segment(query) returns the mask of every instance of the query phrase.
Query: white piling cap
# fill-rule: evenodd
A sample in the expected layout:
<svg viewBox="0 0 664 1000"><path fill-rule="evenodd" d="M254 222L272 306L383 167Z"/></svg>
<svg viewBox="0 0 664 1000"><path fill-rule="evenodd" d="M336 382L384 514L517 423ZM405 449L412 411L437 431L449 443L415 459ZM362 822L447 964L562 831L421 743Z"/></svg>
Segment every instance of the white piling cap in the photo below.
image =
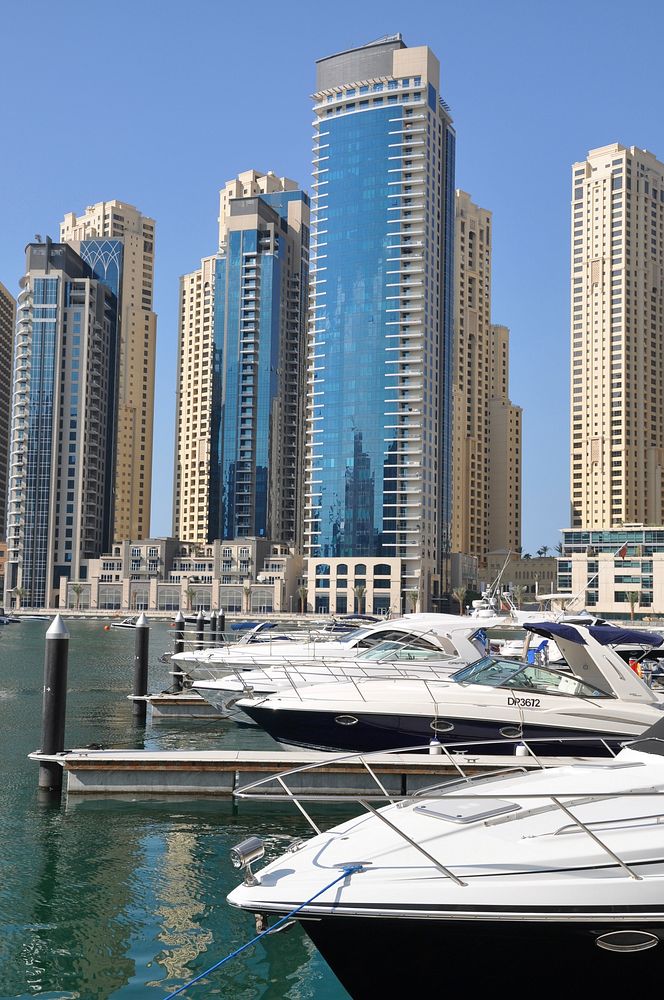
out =
<svg viewBox="0 0 664 1000"><path fill-rule="evenodd" d="M46 632L46 637L50 639L67 639L71 636L67 629L64 621L61 615L57 614Z"/></svg>
<svg viewBox="0 0 664 1000"><path fill-rule="evenodd" d="M180 610L178 610L174 620L176 624L179 624L184 623L185 619L184 616Z"/></svg>
<svg viewBox="0 0 664 1000"><path fill-rule="evenodd" d="M141 614L136 623L136 628L145 628L149 627L148 619L144 613Z"/></svg>

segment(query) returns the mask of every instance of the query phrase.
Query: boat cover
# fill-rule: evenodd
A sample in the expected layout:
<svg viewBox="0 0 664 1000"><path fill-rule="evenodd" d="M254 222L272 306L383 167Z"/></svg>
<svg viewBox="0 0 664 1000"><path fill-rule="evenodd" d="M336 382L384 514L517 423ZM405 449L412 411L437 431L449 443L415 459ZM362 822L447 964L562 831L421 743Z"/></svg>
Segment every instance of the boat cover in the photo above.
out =
<svg viewBox="0 0 664 1000"><path fill-rule="evenodd" d="M664 642L664 636L651 632L625 628L609 625L592 625L583 627L596 641L602 645L634 644L655 647L661 646ZM523 623L524 629L551 639L559 638L580 644L586 644L586 640L575 626L558 622L550 622L532 623Z"/></svg>

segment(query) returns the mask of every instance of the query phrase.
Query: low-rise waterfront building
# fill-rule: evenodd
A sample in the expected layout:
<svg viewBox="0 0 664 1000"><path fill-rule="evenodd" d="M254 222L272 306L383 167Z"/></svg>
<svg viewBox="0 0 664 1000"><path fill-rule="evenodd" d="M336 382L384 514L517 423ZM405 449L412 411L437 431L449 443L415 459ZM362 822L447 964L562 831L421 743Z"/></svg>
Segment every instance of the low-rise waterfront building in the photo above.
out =
<svg viewBox="0 0 664 1000"><path fill-rule="evenodd" d="M520 556L513 551L502 573L500 585L501 591L510 591L520 598L519 603L533 603L541 595L550 594L555 590L557 577L557 560L555 556L527 557ZM487 554L486 579L482 585L482 589L498 577L505 563L508 551L500 548Z"/></svg>
<svg viewBox="0 0 664 1000"><path fill-rule="evenodd" d="M357 613L398 615L402 612L420 610L420 596L416 588L402 593L401 583L403 569L402 560L397 557L367 557L363 556L320 559L309 558L305 560L304 583L300 596L306 603L307 610L322 614L346 614Z"/></svg>
<svg viewBox="0 0 664 1000"><path fill-rule="evenodd" d="M103 556L86 561L77 580L61 580L58 604L60 608L108 611L209 611L216 609L231 613L256 614L297 610L297 590L301 585L302 561L288 546L253 537L230 540L219 540L206 544L186 542L170 537L117 542Z"/></svg>
<svg viewBox="0 0 664 1000"><path fill-rule="evenodd" d="M578 530L573 528L563 530L563 555L558 561L558 591L570 594L566 609L577 610L584 607L607 617L644 619L664 616L664 526L645 526L638 523L607 529Z"/></svg>

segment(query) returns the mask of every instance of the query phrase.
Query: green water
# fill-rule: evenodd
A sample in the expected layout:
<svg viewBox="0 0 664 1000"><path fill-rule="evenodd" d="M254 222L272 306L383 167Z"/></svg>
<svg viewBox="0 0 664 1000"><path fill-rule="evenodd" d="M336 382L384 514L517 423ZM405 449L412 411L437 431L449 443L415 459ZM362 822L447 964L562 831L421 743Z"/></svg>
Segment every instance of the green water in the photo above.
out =
<svg viewBox="0 0 664 1000"><path fill-rule="evenodd" d="M79 800L56 806L41 803L36 788L38 767L25 756L40 745L45 621L0 626L0 934L0 998L34 997L130 1000L164 997L254 935L253 917L228 907L225 896L239 879L228 860L228 848L251 833L264 837L271 858L294 838L310 832L294 808L243 802L236 815L224 800ZM66 746L143 747L151 749L240 747L258 749L274 745L261 731L241 730L226 722L203 720L149 724L145 730L133 723L128 695L132 684L134 632L121 630L104 631L102 622L69 622L70 636ZM348 996L298 926L263 942L182 995L190 1000L200 997L339 1000ZM150 640L150 691L161 691L171 683L167 667L156 659L169 645L166 624L154 624Z"/></svg>

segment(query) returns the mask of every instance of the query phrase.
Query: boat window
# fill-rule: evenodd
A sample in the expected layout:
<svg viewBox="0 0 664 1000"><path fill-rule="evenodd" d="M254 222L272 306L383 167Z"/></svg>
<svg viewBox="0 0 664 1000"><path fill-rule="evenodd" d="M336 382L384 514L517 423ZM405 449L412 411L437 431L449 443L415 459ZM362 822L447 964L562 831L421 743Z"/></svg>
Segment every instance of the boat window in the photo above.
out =
<svg viewBox="0 0 664 1000"><path fill-rule="evenodd" d="M445 660L451 658L449 654L421 642L410 644L392 640L388 640L378 643L358 656L356 661L416 661Z"/></svg>
<svg viewBox="0 0 664 1000"><path fill-rule="evenodd" d="M521 670L525 665L521 662L497 659L489 656L485 656L454 673L450 679L460 683L469 683L493 686L502 686L504 680Z"/></svg>
<svg viewBox="0 0 664 1000"><path fill-rule="evenodd" d="M485 657L452 675L452 679L461 683L481 684L496 687L532 691L548 694L588 698L608 698L610 694L580 680L573 675L553 670L534 664L525 664L521 662Z"/></svg>
<svg viewBox="0 0 664 1000"><path fill-rule="evenodd" d="M354 646L360 643L357 642L365 636L370 635L372 630L368 628L359 628L345 633L338 640L341 644Z"/></svg>
<svg viewBox="0 0 664 1000"><path fill-rule="evenodd" d="M424 649L437 649L436 645L421 636L415 635L411 632L399 629L386 629L381 631L368 632L365 638L360 641L359 646L363 648L368 648L389 640L401 643L406 646Z"/></svg>

